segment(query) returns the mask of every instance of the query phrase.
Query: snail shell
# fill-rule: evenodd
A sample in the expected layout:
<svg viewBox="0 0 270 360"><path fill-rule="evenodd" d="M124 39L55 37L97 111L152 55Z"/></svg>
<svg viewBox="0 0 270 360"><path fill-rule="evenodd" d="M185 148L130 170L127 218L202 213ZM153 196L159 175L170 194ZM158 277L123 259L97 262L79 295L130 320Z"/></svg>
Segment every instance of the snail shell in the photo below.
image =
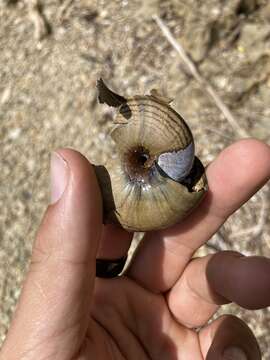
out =
<svg viewBox="0 0 270 360"><path fill-rule="evenodd" d="M207 182L203 166L198 158L194 154L194 141L190 130L183 119L169 104L172 100L160 96L157 91L152 90L150 95L136 96L127 99L111 91L105 84L101 78L97 83L99 102L118 108L114 121L115 126L111 133L112 138L116 143L118 151L117 156L113 158L105 166L95 166L96 172L103 196L105 222L116 222L129 231L147 231L165 228L176 223L189 213L201 200L207 189Z"/></svg>

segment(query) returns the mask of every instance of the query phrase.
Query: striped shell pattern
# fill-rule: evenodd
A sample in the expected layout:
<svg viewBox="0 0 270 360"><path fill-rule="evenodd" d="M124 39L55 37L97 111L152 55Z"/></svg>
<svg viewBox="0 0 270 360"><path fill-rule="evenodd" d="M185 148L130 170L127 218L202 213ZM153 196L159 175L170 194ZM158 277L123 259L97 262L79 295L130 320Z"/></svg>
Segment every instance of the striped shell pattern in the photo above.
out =
<svg viewBox="0 0 270 360"><path fill-rule="evenodd" d="M101 78L97 83L99 102L115 107L117 112L114 120L115 126L110 135L116 143L118 152L116 157L111 159L105 166L99 166L95 167L103 198L104 208L104 222L116 222L129 231L149 231L168 227L178 222L188 214L201 200L207 189L207 182L203 166L195 154L194 142L191 131L183 119L169 104L171 100L161 96L153 89L150 94L141 96L137 95L127 99L111 91L105 84Z"/></svg>

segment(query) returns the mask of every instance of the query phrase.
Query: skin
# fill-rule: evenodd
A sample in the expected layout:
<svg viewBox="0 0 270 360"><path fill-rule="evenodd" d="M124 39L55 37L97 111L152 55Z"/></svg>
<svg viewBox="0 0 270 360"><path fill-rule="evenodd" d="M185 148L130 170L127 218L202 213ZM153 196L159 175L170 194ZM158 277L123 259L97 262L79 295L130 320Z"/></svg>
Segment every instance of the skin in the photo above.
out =
<svg viewBox="0 0 270 360"><path fill-rule="evenodd" d="M135 359L209 360L216 359L260 359L259 348L251 331L241 320L231 316L223 316L205 325L222 304L238 297L229 284L237 280L244 298L238 301L248 307L256 281L242 282L238 279L239 254L227 253L192 259L194 252L210 238L231 214L235 211L270 179L270 147L256 140L241 140L226 149L206 168L210 191L198 208L183 222L169 229L147 233L145 241L139 250L131 267L125 276L112 279L95 278L95 258L119 258L126 253L133 235L113 225L103 226L101 197L92 166L81 154L69 149L58 150L58 154L64 158L68 167L68 183L60 200L48 207L37 235L33 250L32 259L13 320L0 355L0 360L38 360ZM261 276L270 271L269 260L264 258L255 261L245 258L247 270L251 268ZM269 291L264 295L264 288L269 289L269 277L264 276L258 291L259 307L270 305ZM219 288L219 268L222 264L222 273L230 269L224 279L225 289ZM252 299L252 308L256 308L256 300ZM215 256L221 256L221 261L215 261Z"/></svg>

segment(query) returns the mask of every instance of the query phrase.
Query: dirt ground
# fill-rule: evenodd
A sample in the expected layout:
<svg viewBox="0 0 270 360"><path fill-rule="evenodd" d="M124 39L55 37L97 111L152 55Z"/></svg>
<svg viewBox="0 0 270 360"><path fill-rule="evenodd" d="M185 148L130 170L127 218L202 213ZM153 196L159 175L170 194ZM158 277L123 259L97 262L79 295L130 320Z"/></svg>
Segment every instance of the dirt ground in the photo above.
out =
<svg viewBox="0 0 270 360"><path fill-rule="evenodd" d="M213 160L222 149L241 137L221 113L203 87L192 76L175 51L162 34L152 17L156 13L171 30L176 40L180 42L206 81L210 83L232 112L240 127L250 135L270 143L270 2L266 0L158 0L86 1L40 0L38 8L33 0L0 0L0 140L1 144L0 205L0 343L4 340L13 311L20 292L20 288L28 262L35 233L48 201L48 172L50 152L54 149L65 146L72 147L80 151L93 161L102 164L115 149L108 135L111 125L112 111L97 104L95 82L101 75L112 88L124 95L130 95L147 92L152 88L158 88L166 95L175 99L173 106L186 119L194 134L197 152L205 165ZM270 256L270 211L269 190L266 186L229 220L216 236L201 250L202 254L220 249L233 249L248 255L253 254ZM249 312L231 305L219 311L237 314L246 320L258 338L265 360L270 360L270 310Z"/></svg>

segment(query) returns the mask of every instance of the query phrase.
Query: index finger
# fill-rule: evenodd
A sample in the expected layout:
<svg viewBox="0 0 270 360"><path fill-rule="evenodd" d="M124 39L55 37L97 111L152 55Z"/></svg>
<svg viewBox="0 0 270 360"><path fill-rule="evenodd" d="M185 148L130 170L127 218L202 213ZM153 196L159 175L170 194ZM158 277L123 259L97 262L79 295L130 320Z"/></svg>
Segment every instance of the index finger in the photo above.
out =
<svg viewBox="0 0 270 360"><path fill-rule="evenodd" d="M137 253L132 266L129 271L129 276L154 292L163 292L169 290L179 278L195 251L207 241L214 234L230 215L234 212L254 194L270 177L270 147L262 142L252 139L246 139L237 142L225 149L207 169L207 175L209 186L209 191L200 205L182 222L168 229L147 233L143 243Z"/></svg>

